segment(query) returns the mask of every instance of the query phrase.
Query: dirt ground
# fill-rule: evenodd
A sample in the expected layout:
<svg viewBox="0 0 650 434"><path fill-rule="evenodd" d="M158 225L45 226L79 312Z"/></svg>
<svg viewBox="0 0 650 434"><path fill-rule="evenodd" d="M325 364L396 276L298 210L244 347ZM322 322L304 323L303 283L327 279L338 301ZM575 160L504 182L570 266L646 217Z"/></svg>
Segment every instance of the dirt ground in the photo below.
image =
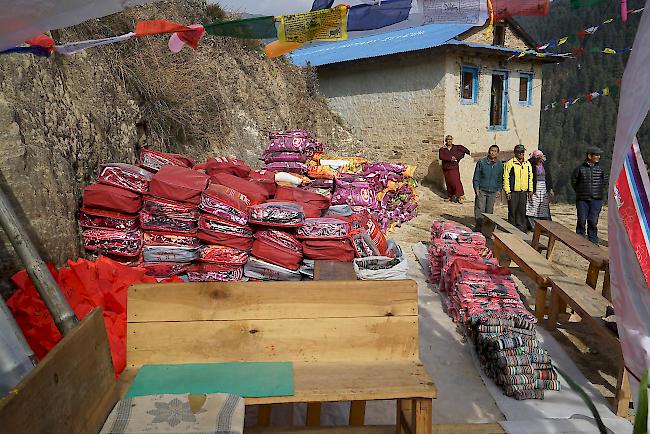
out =
<svg viewBox="0 0 650 434"><path fill-rule="evenodd" d="M588 380L608 399L612 402L616 387L617 360L615 352L601 346L599 337L581 323L578 315L561 317L557 329L553 334ZM419 200L418 217L398 228L391 236L408 251L413 243L430 240L430 228L433 220L441 217L457 221L470 227L474 228L473 202L458 204L447 202L436 192L425 186L419 186L418 190ZM558 241L555 247L553 261L566 274L582 281L587 277L588 262ZM535 283L519 270L513 267L513 274L520 287L519 290L525 303L532 311L534 307ZM573 230L576 222L575 206L571 204L551 204L552 218ZM604 207L599 220L599 236L607 245L607 211ZM495 213L505 219L507 215L507 205L502 203L495 206ZM602 271L597 290L601 290L603 279ZM543 236L542 242L546 241Z"/></svg>

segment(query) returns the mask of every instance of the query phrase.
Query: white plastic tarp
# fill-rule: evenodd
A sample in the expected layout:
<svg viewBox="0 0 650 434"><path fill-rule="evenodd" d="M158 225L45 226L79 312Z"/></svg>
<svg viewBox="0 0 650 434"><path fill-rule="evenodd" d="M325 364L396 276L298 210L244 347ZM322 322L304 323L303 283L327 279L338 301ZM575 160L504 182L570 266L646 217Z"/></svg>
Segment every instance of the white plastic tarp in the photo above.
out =
<svg viewBox="0 0 650 434"><path fill-rule="evenodd" d="M14 0L10 1L2 1L0 9L0 50L4 50L17 45L35 36L50 30L62 28L78 24L89 19L103 17L120 11L127 7L152 2L157 0Z"/></svg>
<svg viewBox="0 0 650 434"><path fill-rule="evenodd" d="M636 134L650 109L650 13L646 7L639 25L631 55L628 61L622 81L615 142L609 189L608 226L611 283L613 299L626 366L634 392L635 399L638 380L645 370L650 369L650 291L639 262L638 255L648 255L647 243L631 243L624 223L619 212L615 188L631 146L636 143ZM635 182L634 187L647 196L649 183L647 173L643 169L641 175ZM650 216L640 213L638 219L646 222Z"/></svg>

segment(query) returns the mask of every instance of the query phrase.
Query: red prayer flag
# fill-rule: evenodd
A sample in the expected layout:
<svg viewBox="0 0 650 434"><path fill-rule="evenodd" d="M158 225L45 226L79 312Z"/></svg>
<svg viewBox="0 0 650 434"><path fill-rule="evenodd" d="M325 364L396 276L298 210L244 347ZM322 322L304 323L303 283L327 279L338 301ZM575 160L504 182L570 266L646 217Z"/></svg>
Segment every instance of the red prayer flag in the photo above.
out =
<svg viewBox="0 0 650 434"><path fill-rule="evenodd" d="M151 20L147 21L140 21L136 23L135 33L135 37L140 37L159 34L168 33L192 31L192 28L180 24L165 20Z"/></svg>
<svg viewBox="0 0 650 434"><path fill-rule="evenodd" d="M34 46L38 46L50 49L50 52L53 48L56 42L52 38L44 34L42 34L25 41L29 45Z"/></svg>

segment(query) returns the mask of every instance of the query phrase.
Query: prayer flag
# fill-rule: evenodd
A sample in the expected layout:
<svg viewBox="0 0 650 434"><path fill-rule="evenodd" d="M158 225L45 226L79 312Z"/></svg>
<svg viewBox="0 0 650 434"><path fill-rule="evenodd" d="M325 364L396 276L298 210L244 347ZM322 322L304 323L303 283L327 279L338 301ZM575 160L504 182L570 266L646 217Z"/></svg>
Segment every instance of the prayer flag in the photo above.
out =
<svg viewBox="0 0 650 434"><path fill-rule="evenodd" d="M13 47L6 50L0 52L0 55L5 54L18 53L31 54L42 57L49 57L51 51L47 48L39 46L28 46L26 47Z"/></svg>
<svg viewBox="0 0 650 434"><path fill-rule="evenodd" d="M135 33L131 32L126 34L118 36L100 39L74 42L60 45L55 45L55 50L59 53L65 55L71 55L89 48L110 44L126 40L135 36Z"/></svg>
<svg viewBox="0 0 650 434"><path fill-rule="evenodd" d="M334 2L334 0L314 0L311 10L312 11L327 9L331 8Z"/></svg>
<svg viewBox="0 0 650 434"><path fill-rule="evenodd" d="M312 40L327 41L332 41L345 40L348 38L347 29L347 21L348 7L341 5L334 8L282 16L278 17L280 21L277 33L279 40L283 42L293 42L304 43Z"/></svg>
<svg viewBox="0 0 650 434"><path fill-rule="evenodd" d="M55 42L51 37L44 34L43 34L32 38L24 42L32 46L38 46L50 49L54 48Z"/></svg>
<svg viewBox="0 0 650 434"><path fill-rule="evenodd" d="M275 38L277 34L274 17L272 16L265 16L247 19L216 22L204 25L205 30L208 34L216 36L234 37L244 39L264 39Z"/></svg>
<svg viewBox="0 0 650 434"><path fill-rule="evenodd" d="M186 31L193 30L189 27L166 20L150 20L148 21L140 21L136 23L135 37L140 37L159 34L170 33L181 31Z"/></svg>
<svg viewBox="0 0 650 434"><path fill-rule="evenodd" d="M561 45L565 43L566 41L567 43L568 37L564 37L559 40L557 45Z"/></svg>
<svg viewBox="0 0 650 434"><path fill-rule="evenodd" d="M610 94L610 92L609 88L603 88L602 91L604 96L606 96Z"/></svg>
<svg viewBox="0 0 650 434"><path fill-rule="evenodd" d="M609 48L605 48L601 51L604 53L609 54L617 54L617 51L613 49Z"/></svg>
<svg viewBox="0 0 650 434"><path fill-rule="evenodd" d="M177 32L172 35L168 43L169 50L175 53L180 52L185 45L187 45L194 49L196 49L200 40L205 34L205 30L203 26L198 24L190 25L190 27L195 30L183 32Z"/></svg>
<svg viewBox="0 0 650 434"><path fill-rule="evenodd" d="M574 9L590 7L594 7L599 5L605 1L603 0L570 0L571 7Z"/></svg>
<svg viewBox="0 0 650 434"><path fill-rule="evenodd" d="M482 25L488 19L489 15L487 3L482 0L456 0L451 2L444 0L418 0L418 4L424 17L424 24L434 23L447 24L459 24Z"/></svg>
<svg viewBox="0 0 650 434"><path fill-rule="evenodd" d="M385 0L380 3L369 5L364 4L352 6L348 12L347 31L361 31L378 29L401 22L408 19L411 7L412 0Z"/></svg>

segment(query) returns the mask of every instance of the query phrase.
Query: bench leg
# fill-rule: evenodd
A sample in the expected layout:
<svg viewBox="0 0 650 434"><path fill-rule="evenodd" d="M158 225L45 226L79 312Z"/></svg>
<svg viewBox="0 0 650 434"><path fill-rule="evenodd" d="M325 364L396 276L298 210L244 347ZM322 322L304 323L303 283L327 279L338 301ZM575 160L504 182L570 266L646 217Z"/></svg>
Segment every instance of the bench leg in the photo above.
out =
<svg viewBox="0 0 650 434"><path fill-rule="evenodd" d="M603 298L604 297L611 302L612 300L611 295L610 280L610 276L609 269L610 268L606 269L603 283L602 294Z"/></svg>
<svg viewBox="0 0 650 434"><path fill-rule="evenodd" d="M413 421L414 431L412 434L432 434L432 399L422 398L414 399L414 406L415 408Z"/></svg>
<svg viewBox="0 0 650 434"><path fill-rule="evenodd" d="M396 399L396 434L413 434L411 427L412 427L413 400L409 399Z"/></svg>
<svg viewBox="0 0 650 434"><path fill-rule="evenodd" d="M352 401L351 403L349 419L349 425L354 426L364 426L365 417L366 401Z"/></svg>
<svg viewBox="0 0 650 434"><path fill-rule="evenodd" d="M536 223L533 236L531 243L531 246L536 250L541 253L541 249L539 247L539 242L542 230L542 227Z"/></svg>
<svg viewBox="0 0 650 434"><path fill-rule="evenodd" d="M594 265L595 264L590 263L587 274L586 280L586 284L594 289L596 289L598 279L599 275L599 268Z"/></svg>
<svg viewBox="0 0 650 434"><path fill-rule="evenodd" d="M554 330L557 324L560 310L562 300L556 290L551 290L551 304L548 322L547 323L547 328L550 330Z"/></svg>
<svg viewBox="0 0 650 434"><path fill-rule="evenodd" d="M484 220L483 224L481 228L481 231L486 238L487 239L491 239L493 233L496 228L496 224L493 222L489 220L484 218Z"/></svg>
<svg viewBox="0 0 650 434"><path fill-rule="evenodd" d="M615 396L615 403L616 407L615 410L617 415L623 417L627 417L628 413L629 405L631 398L631 391L627 372L623 362L621 365L618 376L617 381L617 388Z"/></svg>
<svg viewBox="0 0 650 434"><path fill-rule="evenodd" d="M270 425L271 414L271 410L272 404L258 405L258 412L257 425L260 426L266 427Z"/></svg>
<svg viewBox="0 0 650 434"><path fill-rule="evenodd" d="M493 245L493 253L499 264L503 267L509 267L511 262L510 258L506 255L504 255L502 247L499 243L500 242L495 242Z"/></svg>
<svg viewBox="0 0 650 434"><path fill-rule="evenodd" d="M545 307L547 291L547 287L543 285L539 285L536 292L535 313L536 317L540 323L544 321L545 313Z"/></svg>
<svg viewBox="0 0 650 434"><path fill-rule="evenodd" d="M307 403L306 426L320 426L321 410L321 402L311 402Z"/></svg>
<svg viewBox="0 0 650 434"><path fill-rule="evenodd" d="M549 238L548 243L546 256L547 260L551 261L552 259L552 254L554 249L555 241L556 243L556 238L553 234L549 234Z"/></svg>

